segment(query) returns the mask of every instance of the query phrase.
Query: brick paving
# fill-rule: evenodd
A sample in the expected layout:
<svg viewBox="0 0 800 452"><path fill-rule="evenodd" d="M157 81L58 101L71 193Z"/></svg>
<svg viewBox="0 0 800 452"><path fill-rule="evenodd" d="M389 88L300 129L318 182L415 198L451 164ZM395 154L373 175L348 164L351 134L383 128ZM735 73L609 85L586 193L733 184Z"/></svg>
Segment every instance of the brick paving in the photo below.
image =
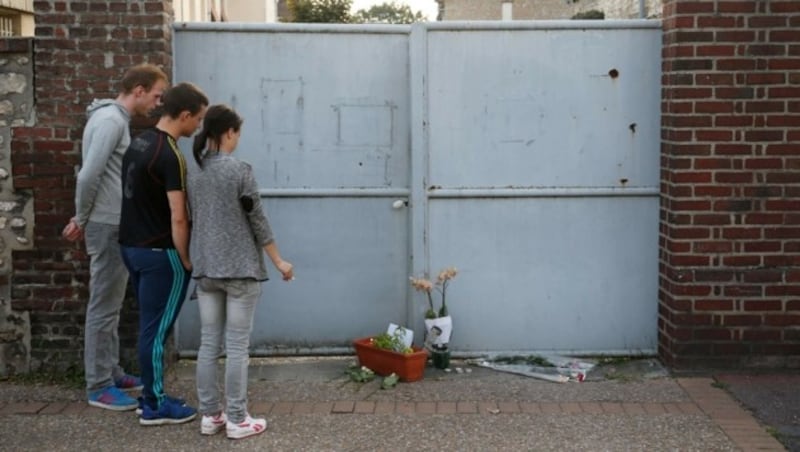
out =
<svg viewBox="0 0 800 452"><path fill-rule="evenodd" d="M482 415L533 413L583 415L611 414L646 415L673 414L705 414L723 424L735 427L739 425L759 425L750 415L735 404L718 402L719 406L706 402L703 406L693 402L681 403L615 403L575 402L557 403L470 401L446 402L408 402L340 401L327 403L295 402L285 402L269 403L253 401L250 405L252 411L269 415L329 414L384 415L404 414L423 415L445 414ZM0 410L0 415L54 415L101 414L106 412L88 406L83 402L15 402L4 405ZM743 420L748 420L748 424L743 424Z"/></svg>
<svg viewBox="0 0 800 452"><path fill-rule="evenodd" d="M680 378L676 381L687 393L699 411L710 417L737 446L745 451L781 451L785 450L782 444L768 433L755 419L724 391L713 387L713 380L709 378Z"/></svg>
<svg viewBox="0 0 800 452"><path fill-rule="evenodd" d="M693 416L705 415L724 432L738 448L744 451L776 451L785 449L749 412L744 409L726 392L713 386L713 380L709 378L677 378L676 382L686 393L691 401L677 402L540 402L499 400L422 401L408 402L354 400L342 400L326 402L292 401L264 402L266 401L250 401L251 411L271 415L302 415L306 414L372 416L403 415L427 416L440 415L487 416L529 414L556 415L561 414L594 416L600 414L636 416L683 415ZM88 406L85 402L65 401L48 402L28 401L24 402L0 402L0 415L73 416L78 415L103 416L105 412Z"/></svg>

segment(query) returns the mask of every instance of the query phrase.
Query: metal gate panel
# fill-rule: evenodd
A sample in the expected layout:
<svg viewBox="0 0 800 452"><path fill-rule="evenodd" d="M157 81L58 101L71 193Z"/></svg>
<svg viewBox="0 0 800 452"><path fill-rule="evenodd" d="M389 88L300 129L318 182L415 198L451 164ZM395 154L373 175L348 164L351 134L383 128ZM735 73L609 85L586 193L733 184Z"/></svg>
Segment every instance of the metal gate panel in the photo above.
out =
<svg viewBox="0 0 800 452"><path fill-rule="evenodd" d="M408 210L392 208L395 201L408 199L409 133L408 27L259 26L240 24L194 24L178 27L174 38L176 80L193 80L207 93L212 103L225 102L237 109L245 119L237 155L252 164L282 254L296 266L296 281L286 285L277 278L266 285L256 315L251 343L254 353L320 353L345 350L352 339L385 328L388 322L405 323L407 318ZM199 321L196 303L186 303L177 325L178 348L185 354L193 354L199 345ZM187 140L183 150L191 149Z"/></svg>
<svg viewBox="0 0 800 452"><path fill-rule="evenodd" d="M456 262L462 272L448 289L448 307L454 318L453 344L456 350L484 351L551 350L587 353L609 353L650 351L655 340L657 316L652 302L650 273L657 273L658 250L650 244L658 225L657 207L649 197L549 197L467 198L444 199L435 197L430 203L430 253L436 269ZM637 220L632 219L631 212L636 212Z"/></svg>
<svg viewBox="0 0 800 452"><path fill-rule="evenodd" d="M265 26L192 24L190 28L175 33L175 79L196 82L208 95L212 102L227 102L245 118L238 155L252 164L260 186L267 188L297 188L322 189L408 187L408 27L377 27L367 31L363 27Z"/></svg>
<svg viewBox="0 0 800 452"><path fill-rule="evenodd" d="M655 352L657 337L657 308L660 34L652 21L595 22L557 21L521 23L449 23L429 25L427 35L412 49L428 62L411 75L427 81L422 114L430 128L415 143L426 149L425 191L412 193L416 208L424 207L425 242L420 249L434 270L451 264L460 267L462 276L450 286L449 308L454 318L453 346L456 350L483 351L539 350L593 353Z"/></svg>
<svg viewBox="0 0 800 452"><path fill-rule="evenodd" d="M428 102L430 129L430 179L432 185L448 187L654 187L658 185L659 106L660 98L659 34L650 29L598 29L576 28L574 23L567 22L559 25L546 23L515 29L466 26L455 28L434 27L428 34L428 62L429 95Z"/></svg>

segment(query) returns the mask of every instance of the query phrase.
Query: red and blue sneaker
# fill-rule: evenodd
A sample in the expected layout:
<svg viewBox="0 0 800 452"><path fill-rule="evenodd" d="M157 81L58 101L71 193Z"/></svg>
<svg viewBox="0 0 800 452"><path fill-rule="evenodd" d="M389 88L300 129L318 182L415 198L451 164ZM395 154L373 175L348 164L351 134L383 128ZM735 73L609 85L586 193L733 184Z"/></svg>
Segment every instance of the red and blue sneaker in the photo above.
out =
<svg viewBox="0 0 800 452"><path fill-rule="evenodd" d="M137 409L138 404L137 400L129 396L124 392L114 386L110 386L110 387L90 393L88 399L89 406L92 406L115 411L125 411Z"/></svg>
<svg viewBox="0 0 800 452"><path fill-rule="evenodd" d="M115 380L115 384L116 388L128 391L129 390L134 391L143 389L143 385L140 378L129 374L125 374L125 375Z"/></svg>

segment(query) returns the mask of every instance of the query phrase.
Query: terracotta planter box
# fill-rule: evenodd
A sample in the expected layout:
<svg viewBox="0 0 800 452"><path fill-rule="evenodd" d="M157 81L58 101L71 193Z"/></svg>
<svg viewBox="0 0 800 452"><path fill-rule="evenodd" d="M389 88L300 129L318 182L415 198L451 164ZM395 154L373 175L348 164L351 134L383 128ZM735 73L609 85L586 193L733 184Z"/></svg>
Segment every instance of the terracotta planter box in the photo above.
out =
<svg viewBox="0 0 800 452"><path fill-rule="evenodd" d="M410 382L422 379L428 355L426 350L416 347L412 347L414 352L407 354L398 353L393 351L375 348L370 342L371 338L365 338L357 339L353 342L360 365L370 369L380 376L386 376L392 373L397 374L401 381Z"/></svg>

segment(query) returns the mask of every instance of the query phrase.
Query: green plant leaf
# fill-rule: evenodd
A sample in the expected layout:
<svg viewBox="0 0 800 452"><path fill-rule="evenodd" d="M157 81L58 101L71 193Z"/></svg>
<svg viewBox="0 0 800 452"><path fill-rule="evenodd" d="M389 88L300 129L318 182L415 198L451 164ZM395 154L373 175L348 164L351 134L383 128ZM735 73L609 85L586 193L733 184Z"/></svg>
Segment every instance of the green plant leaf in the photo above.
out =
<svg viewBox="0 0 800 452"><path fill-rule="evenodd" d="M504 364L522 364L533 365L543 367L556 367L545 358L540 356L533 355L523 356L515 355L517 356L501 356L494 359L493 361L497 363Z"/></svg>
<svg viewBox="0 0 800 452"><path fill-rule="evenodd" d="M375 375L372 370L363 366L355 365L349 367L346 371L352 381L361 383L368 382L374 379Z"/></svg>
<svg viewBox="0 0 800 452"><path fill-rule="evenodd" d="M381 385L381 389L390 389L396 386L399 380L399 377L394 373L393 373L388 376L384 378Z"/></svg>

